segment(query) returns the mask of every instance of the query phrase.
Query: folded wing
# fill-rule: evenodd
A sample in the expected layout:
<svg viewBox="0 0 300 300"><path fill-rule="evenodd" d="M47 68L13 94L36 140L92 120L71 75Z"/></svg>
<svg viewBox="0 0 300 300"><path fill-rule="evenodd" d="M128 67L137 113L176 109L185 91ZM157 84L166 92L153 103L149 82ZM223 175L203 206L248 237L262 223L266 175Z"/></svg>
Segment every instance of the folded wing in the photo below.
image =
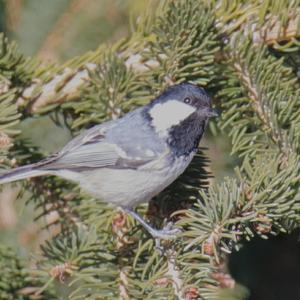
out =
<svg viewBox="0 0 300 300"><path fill-rule="evenodd" d="M130 155L130 151L125 151L120 146L106 140L105 137L105 131L100 128L93 129L77 137L64 147L61 152L58 153L39 163L38 169L43 170L52 170L65 169L81 171L88 169L105 167L118 168L136 168L151 161L156 158L154 156L150 158L143 153L142 149L140 155L134 157Z"/></svg>

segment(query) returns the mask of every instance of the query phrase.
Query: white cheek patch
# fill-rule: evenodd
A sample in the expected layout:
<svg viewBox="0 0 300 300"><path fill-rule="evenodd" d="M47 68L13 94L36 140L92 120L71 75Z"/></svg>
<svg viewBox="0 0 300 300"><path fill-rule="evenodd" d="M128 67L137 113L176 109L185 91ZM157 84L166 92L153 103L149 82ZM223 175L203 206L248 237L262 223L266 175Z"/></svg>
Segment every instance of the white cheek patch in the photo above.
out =
<svg viewBox="0 0 300 300"><path fill-rule="evenodd" d="M189 116L197 110L193 107L180 101L174 100L170 100L164 103L159 103L153 106L149 113L152 119L152 124L158 133L165 135L169 129L173 126L178 124Z"/></svg>

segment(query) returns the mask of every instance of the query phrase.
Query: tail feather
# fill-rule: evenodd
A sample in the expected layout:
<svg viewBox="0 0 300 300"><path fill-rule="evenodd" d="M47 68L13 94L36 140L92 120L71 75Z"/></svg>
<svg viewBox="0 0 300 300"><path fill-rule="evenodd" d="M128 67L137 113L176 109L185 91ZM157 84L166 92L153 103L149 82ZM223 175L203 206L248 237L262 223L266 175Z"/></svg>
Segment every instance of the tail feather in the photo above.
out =
<svg viewBox="0 0 300 300"><path fill-rule="evenodd" d="M48 174L48 172L43 170L39 170L35 168L31 165L26 165L28 166L24 166L17 168L13 169L10 171L0 174L0 184L2 184L19 180L31 177L39 176Z"/></svg>

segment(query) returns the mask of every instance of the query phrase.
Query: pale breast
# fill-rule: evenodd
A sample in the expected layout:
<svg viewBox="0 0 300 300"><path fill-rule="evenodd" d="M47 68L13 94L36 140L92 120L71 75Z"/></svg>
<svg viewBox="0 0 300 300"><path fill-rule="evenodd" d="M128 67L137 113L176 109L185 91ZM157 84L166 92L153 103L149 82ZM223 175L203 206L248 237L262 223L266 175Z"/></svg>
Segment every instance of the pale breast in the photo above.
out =
<svg viewBox="0 0 300 300"><path fill-rule="evenodd" d="M151 169L146 169L142 170L103 168L94 170L90 170L87 172L81 172L80 177L80 183L81 187L94 196L105 202L111 203L117 206L121 206L130 208L139 204L139 203L146 202L163 190L169 185L183 172L190 162L193 155L190 157L182 157L176 158L174 162L168 167L164 166L155 170Z"/></svg>

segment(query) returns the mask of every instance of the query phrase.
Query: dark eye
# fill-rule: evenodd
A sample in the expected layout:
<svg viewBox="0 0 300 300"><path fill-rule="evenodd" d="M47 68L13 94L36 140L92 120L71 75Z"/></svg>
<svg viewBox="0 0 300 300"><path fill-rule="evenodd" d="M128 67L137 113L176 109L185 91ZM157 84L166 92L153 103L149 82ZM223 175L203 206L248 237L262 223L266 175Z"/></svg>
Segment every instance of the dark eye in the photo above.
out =
<svg viewBox="0 0 300 300"><path fill-rule="evenodd" d="M184 99L184 103L189 104L191 103L191 99L187 97Z"/></svg>

